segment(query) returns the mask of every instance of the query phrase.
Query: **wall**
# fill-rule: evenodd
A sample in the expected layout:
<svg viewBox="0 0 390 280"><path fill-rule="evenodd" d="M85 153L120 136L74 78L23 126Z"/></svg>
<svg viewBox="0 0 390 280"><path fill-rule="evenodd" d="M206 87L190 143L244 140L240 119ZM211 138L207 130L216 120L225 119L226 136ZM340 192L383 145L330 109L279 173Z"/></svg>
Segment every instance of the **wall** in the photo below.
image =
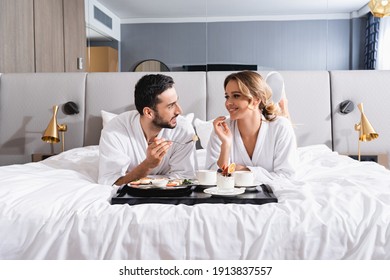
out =
<svg viewBox="0 0 390 280"><path fill-rule="evenodd" d="M112 38L119 41L121 40L120 33L120 19L108 9L97 0L84 0L85 8L85 14L86 24L87 28L91 28L95 31L99 33L104 37ZM107 15L112 20L112 24L111 29L104 24L95 18L95 7Z"/></svg>
<svg viewBox="0 0 390 280"><path fill-rule="evenodd" d="M149 23L145 24L121 24L121 31L121 71L133 71L134 67L141 61L147 59L155 59L165 62L171 70L180 71L182 65L191 64L205 64L207 55L206 48L206 23L168 23L160 24Z"/></svg>
<svg viewBox="0 0 390 280"><path fill-rule="evenodd" d="M362 50L360 40L364 26L364 18L350 20L346 19L330 20L268 21L226 22L192 23L160 23L138 24L121 24L121 53L122 71L130 71L140 60L151 59L159 59L175 71L181 71L183 65L213 63L258 64L258 69L299 70L339 70L358 69L361 64Z"/></svg>
<svg viewBox="0 0 390 280"><path fill-rule="evenodd" d="M16 1L12 0L0 0L0 72L7 73L46 72L77 72L84 71L79 62L86 57L86 40L85 31L84 0L20 0Z"/></svg>

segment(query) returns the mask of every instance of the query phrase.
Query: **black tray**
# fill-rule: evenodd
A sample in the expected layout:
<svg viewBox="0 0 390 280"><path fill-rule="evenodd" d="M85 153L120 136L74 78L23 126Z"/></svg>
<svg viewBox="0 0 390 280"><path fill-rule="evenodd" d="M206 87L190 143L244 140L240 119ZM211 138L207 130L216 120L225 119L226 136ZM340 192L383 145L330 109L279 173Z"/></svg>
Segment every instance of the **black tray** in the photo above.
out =
<svg viewBox="0 0 390 280"><path fill-rule="evenodd" d="M182 185L174 187L159 188L155 187L150 188L134 187L130 185L126 185L119 189L117 193L117 197L122 197L126 195L126 194L131 196L138 197L170 197L187 196L191 194L193 185Z"/></svg>
<svg viewBox="0 0 390 280"><path fill-rule="evenodd" d="M140 190L136 195L133 188L126 186L118 191L116 196L112 197L111 202L113 204L127 204L132 205L148 203L173 204L176 205L180 204L193 205L203 203L224 203L247 204L256 204L275 203L279 202L268 185L263 184L255 187L255 190L247 191L240 195L229 197L212 196L212 195L204 193L204 188L193 185L188 185L188 194L184 194L173 190L172 192L165 189L157 190L159 189L147 189L142 191ZM158 191L157 195L150 192L144 192L152 190L155 192Z"/></svg>

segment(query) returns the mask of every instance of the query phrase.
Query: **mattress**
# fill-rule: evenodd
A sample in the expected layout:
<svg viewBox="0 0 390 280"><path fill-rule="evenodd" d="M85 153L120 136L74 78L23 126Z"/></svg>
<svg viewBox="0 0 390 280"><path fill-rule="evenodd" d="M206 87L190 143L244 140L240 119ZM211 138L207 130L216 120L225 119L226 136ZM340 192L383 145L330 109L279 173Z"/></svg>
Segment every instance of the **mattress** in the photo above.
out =
<svg viewBox="0 0 390 280"><path fill-rule="evenodd" d="M296 177L292 180L280 179L269 184L279 202L261 205L223 204L171 205L167 204L111 205L111 197L117 192L115 187L97 184L98 166L98 146L91 146L72 149L37 163L18 164L0 167L0 259L76 259L157 260L188 259L209 260L243 259L288 260L390 259L390 171L373 162L360 162L332 151L326 145L314 145L298 148L299 164ZM205 161L205 151L198 151L199 161Z"/></svg>

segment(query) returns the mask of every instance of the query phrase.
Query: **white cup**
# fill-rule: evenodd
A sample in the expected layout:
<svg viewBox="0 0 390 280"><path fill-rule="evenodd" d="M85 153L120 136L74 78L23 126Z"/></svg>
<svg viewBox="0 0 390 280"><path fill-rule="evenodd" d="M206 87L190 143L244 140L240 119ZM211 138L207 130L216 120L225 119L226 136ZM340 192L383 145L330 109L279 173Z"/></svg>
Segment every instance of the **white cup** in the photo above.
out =
<svg viewBox="0 0 390 280"><path fill-rule="evenodd" d="M199 170L196 172L196 176L200 185L210 186L212 185L216 185L217 178L217 174L216 171L206 170Z"/></svg>
<svg viewBox="0 0 390 280"><path fill-rule="evenodd" d="M220 174L218 174L217 177L217 185L218 191L223 192L231 192L233 189L234 191L234 177L232 176L223 176Z"/></svg>
<svg viewBox="0 0 390 280"><path fill-rule="evenodd" d="M235 186L244 186L242 187L249 186L253 186L254 184L254 174L250 171L235 171L233 174L233 175L235 179Z"/></svg>

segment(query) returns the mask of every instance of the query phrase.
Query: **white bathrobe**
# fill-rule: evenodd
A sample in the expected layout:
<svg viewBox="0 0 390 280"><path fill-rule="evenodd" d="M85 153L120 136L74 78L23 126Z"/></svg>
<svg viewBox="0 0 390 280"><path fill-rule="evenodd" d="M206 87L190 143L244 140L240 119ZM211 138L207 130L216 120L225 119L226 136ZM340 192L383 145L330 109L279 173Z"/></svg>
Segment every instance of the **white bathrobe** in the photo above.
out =
<svg viewBox="0 0 390 280"><path fill-rule="evenodd" d="M101 184L113 185L117 179L123 176L137 166L146 159L146 152L148 144L143 132L140 122L140 114L136 111L131 111L120 114L110 121L102 130L99 146L99 177L98 182ZM195 149L195 144L191 143L184 145L173 143L159 165L151 171L150 175L166 175L172 178L194 178L194 172L197 167ZM192 139L195 133L192 124L181 116L177 116L177 126L173 129L162 129L157 137L180 142L186 142Z"/></svg>
<svg viewBox="0 0 390 280"><path fill-rule="evenodd" d="M238 129L237 122L227 118L226 121L233 135L233 140L230 155L230 162L246 166L254 173L255 180L255 184L269 183L273 180L279 178L292 178L295 173L297 158L297 150L295 134L289 120L283 117L278 117L273 121L268 121L263 118L263 120L252 157L251 159L248 154L245 147ZM206 168L215 170L218 169L217 163L220 153L221 142L213 129L207 149L206 164Z"/></svg>

